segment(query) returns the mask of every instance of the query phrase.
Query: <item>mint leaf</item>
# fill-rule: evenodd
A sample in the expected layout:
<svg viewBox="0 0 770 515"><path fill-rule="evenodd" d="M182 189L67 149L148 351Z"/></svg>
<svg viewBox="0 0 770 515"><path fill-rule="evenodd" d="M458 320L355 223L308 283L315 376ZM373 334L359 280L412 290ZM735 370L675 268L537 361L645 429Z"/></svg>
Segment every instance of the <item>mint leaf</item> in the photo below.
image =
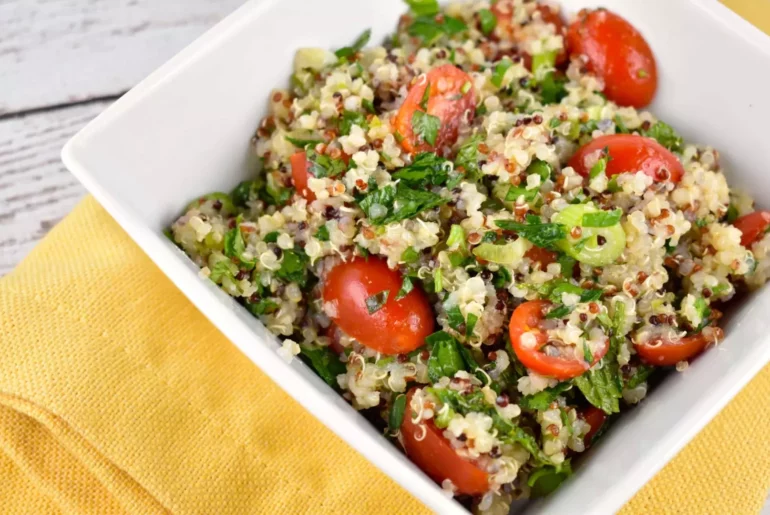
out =
<svg viewBox="0 0 770 515"><path fill-rule="evenodd" d="M358 112L345 110L342 115L342 118L339 127L341 135L349 135L353 125L357 125L366 131L367 127L366 118L364 114Z"/></svg>
<svg viewBox="0 0 770 515"><path fill-rule="evenodd" d="M593 369L574 379L574 383L580 390L589 402L596 407L602 409L606 414L619 413L619 400L622 396L622 390L623 386L617 363L610 361L604 361L600 367Z"/></svg>
<svg viewBox="0 0 770 515"><path fill-rule="evenodd" d="M555 401L562 393L570 389L572 386L571 382L566 381L545 389L535 394L524 396L518 401L519 405L523 408L540 411L549 409L551 403Z"/></svg>

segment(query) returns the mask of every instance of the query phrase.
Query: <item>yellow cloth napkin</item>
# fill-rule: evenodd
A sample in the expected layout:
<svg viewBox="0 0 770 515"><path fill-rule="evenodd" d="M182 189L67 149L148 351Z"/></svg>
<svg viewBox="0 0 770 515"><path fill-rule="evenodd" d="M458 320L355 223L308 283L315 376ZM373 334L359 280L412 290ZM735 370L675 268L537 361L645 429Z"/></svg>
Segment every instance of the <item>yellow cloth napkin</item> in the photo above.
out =
<svg viewBox="0 0 770 515"><path fill-rule="evenodd" d="M46 238L12 274L0 280L0 510L4 513L199 513L204 514L287 513L422 513L428 510L314 419L259 371L188 302L92 198L87 198ZM770 486L770 410L770 370L768 366L667 466L627 504L621 513L743 514L758 513ZM730 0L725 3L754 18L760 26L770 27L770 3L765 0Z"/></svg>

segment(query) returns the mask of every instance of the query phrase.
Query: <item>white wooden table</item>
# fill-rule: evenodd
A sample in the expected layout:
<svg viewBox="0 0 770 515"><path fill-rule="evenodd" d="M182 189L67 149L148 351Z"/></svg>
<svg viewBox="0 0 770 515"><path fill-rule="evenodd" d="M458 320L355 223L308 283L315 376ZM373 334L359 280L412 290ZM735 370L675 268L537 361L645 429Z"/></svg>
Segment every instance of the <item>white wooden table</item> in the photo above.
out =
<svg viewBox="0 0 770 515"><path fill-rule="evenodd" d="M29 251L85 194L85 190L61 163L59 153L65 142L120 95L241 4L240 0L0 0L0 276L9 272Z"/></svg>

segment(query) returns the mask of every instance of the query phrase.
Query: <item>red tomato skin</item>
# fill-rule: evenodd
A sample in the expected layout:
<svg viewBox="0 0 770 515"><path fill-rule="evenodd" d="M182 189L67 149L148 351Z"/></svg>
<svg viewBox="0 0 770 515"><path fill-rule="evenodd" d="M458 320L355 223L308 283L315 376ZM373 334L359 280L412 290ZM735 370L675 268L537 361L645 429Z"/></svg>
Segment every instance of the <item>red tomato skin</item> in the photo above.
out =
<svg viewBox="0 0 770 515"><path fill-rule="evenodd" d="M402 299L394 300L402 284L402 277L400 273L390 269L385 261L377 258L358 258L335 266L324 279L323 298L325 303L331 303L336 314L330 317L337 326L348 335L358 340L362 345L387 355L407 353L423 345L425 338L434 331L434 316L429 303L423 292L416 287ZM370 314L366 305L366 299L386 290L390 292L386 301L380 309Z"/></svg>
<svg viewBox="0 0 770 515"><path fill-rule="evenodd" d="M306 170L308 169L306 155L304 151L299 151L292 155L290 159L290 162L292 170L292 181L297 192L309 202L316 200L316 196L308 187L308 179L313 176Z"/></svg>
<svg viewBox="0 0 770 515"><path fill-rule="evenodd" d="M710 335L707 335L702 332L681 338L677 341L664 340L660 344L636 343L635 348L636 352L645 363L655 366L673 366L682 361L686 361L702 353L709 344L714 342L717 338L721 338L723 332L718 328L713 328Z"/></svg>
<svg viewBox="0 0 770 515"><path fill-rule="evenodd" d="M742 246L749 248L764 235L770 225L770 211L756 211L739 217L732 224L742 232L741 242Z"/></svg>
<svg viewBox="0 0 770 515"><path fill-rule="evenodd" d="M442 154L444 149L454 144L458 138L459 130L464 117L475 115L476 96L472 78L467 74L453 65L446 64L430 70L426 75L417 78L410 88L406 98L394 119L393 124L401 141L401 145L407 152L414 153L432 151ZM424 111L439 118L440 125L434 146L418 138L412 127L412 117L416 111ZM428 84L430 85L429 96L425 111L420 105ZM470 84L470 88L465 94L461 91L466 83Z"/></svg>
<svg viewBox="0 0 770 515"><path fill-rule="evenodd" d="M509 332L512 348L520 362L527 368L541 375L562 380L567 380L581 375L591 367L585 360L548 356L538 350L547 343L547 335L543 332L536 329L543 316L543 311L552 304L545 300L532 300L519 305L514 311L509 324ZM522 335L532 330L537 342L536 348L527 348L522 345L521 340ZM605 343L604 347L594 355L594 360L591 366L599 361L607 351L609 346Z"/></svg>
<svg viewBox="0 0 770 515"><path fill-rule="evenodd" d="M589 406L581 415L584 421L589 424L590 428L589 432L584 437L584 443L586 448L590 447L592 441L594 437L605 423L607 419L606 413L602 410L593 406Z"/></svg>
<svg viewBox="0 0 770 515"><path fill-rule="evenodd" d="M652 138L628 134L601 135L579 148L569 161L569 165L578 173L588 178L592 164L591 157L606 147L611 158L607 163L606 172L608 178L623 172L633 172L642 171L656 182L667 180L678 184L684 173L684 168L676 156ZM663 172L664 168L668 173Z"/></svg>
<svg viewBox="0 0 770 515"><path fill-rule="evenodd" d="M656 62L651 49L641 33L622 17L605 9L585 10L579 12L577 19L568 28L566 41L570 56L582 55L587 58L586 66L588 70L604 80L605 86L604 92L607 98L622 106L643 107L651 103L657 88L657 71Z"/></svg>
<svg viewBox="0 0 770 515"><path fill-rule="evenodd" d="M415 390L413 388L407 395L407 406L401 428L402 442L407 456L430 477L440 485L445 479L451 480L460 494L473 495L481 495L489 490L488 475L474 464L458 455L449 442L443 435L441 430L431 421L424 421L425 435L421 441L417 439L423 435L423 429L412 421L411 401Z"/></svg>

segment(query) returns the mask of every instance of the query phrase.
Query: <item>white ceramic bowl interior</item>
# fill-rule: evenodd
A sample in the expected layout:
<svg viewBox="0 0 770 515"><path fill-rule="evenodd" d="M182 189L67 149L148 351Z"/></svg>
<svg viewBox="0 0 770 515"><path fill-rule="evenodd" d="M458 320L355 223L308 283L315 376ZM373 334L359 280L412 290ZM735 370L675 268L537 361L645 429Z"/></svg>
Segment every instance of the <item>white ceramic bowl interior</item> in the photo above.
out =
<svg viewBox="0 0 770 515"><path fill-rule="evenodd" d="M246 355L316 417L433 510L443 513L465 512L298 359L289 365L276 355L277 340L249 313L209 282L198 277L196 267L161 234L191 198L216 190L227 191L250 174L249 140L266 109L268 94L274 86L287 84L295 49L304 46L340 47L351 42L365 27L373 27L373 41L380 41L392 30L406 6L399 0L252 0L147 78L76 135L62 151L67 166L190 300ZM714 0L601 0L563 0L564 10L572 14L582 7L604 5L632 21L652 45L659 67L660 86L652 110L682 133L687 140L713 144L722 154L731 184L750 189L760 205L770 208L770 181L766 180L770 153L766 121L770 118L770 39ZM728 337L718 349L705 354L683 373L673 374L638 407L624 416L569 481L554 496L526 507L529 513L609 513L615 511L664 465L770 359L769 323L770 289L763 289L737 310L725 329Z"/></svg>

